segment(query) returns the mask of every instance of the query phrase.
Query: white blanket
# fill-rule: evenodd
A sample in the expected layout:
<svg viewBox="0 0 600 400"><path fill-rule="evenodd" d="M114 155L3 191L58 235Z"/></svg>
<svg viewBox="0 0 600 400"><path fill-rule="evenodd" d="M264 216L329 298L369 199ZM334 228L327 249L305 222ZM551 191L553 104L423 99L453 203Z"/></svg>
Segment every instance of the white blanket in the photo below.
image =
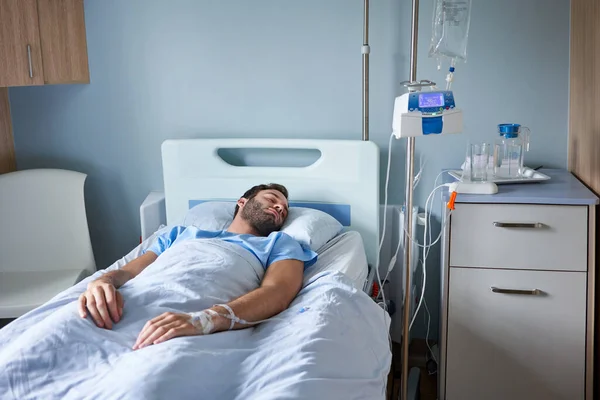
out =
<svg viewBox="0 0 600 400"><path fill-rule="evenodd" d="M272 320L252 328L203 336L177 338L135 351L131 348L146 321L166 311L183 312L198 311L218 303L229 301L258 287L264 272L257 258L239 246L214 239L188 241L169 249L139 275L120 289L125 301L123 319L110 330L97 328L90 319L78 317L76 299L90 281L107 271L100 271L0 330L0 396L4 399L220 399L383 399L391 358L388 341L389 318L366 294L356 289L343 273L327 271L316 275L307 282L290 307ZM116 263L109 270L121 266Z"/></svg>

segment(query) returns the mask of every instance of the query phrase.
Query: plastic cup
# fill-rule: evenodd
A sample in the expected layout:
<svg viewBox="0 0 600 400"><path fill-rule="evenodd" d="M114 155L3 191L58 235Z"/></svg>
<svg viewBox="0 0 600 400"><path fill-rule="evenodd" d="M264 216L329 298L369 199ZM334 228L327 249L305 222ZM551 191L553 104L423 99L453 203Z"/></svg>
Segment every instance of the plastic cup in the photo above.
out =
<svg viewBox="0 0 600 400"><path fill-rule="evenodd" d="M476 143L469 145L470 171L470 180L474 182L480 182L487 181L488 177L488 169L490 154L490 143Z"/></svg>

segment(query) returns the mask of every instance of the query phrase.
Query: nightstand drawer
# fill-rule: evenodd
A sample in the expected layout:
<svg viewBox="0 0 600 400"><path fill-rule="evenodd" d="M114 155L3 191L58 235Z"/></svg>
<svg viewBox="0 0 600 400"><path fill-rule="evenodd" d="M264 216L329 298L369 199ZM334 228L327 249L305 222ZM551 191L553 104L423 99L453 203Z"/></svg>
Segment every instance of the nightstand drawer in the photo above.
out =
<svg viewBox="0 0 600 400"><path fill-rule="evenodd" d="M457 204L451 216L450 241L450 266L548 270L587 271L587 242L588 238L587 223L587 207L579 206L527 205L498 204Z"/></svg>
<svg viewBox="0 0 600 400"><path fill-rule="evenodd" d="M460 400L475 399L496 400L561 399L568 400L584 400L586 344L586 272L496 270L465 268L450 268L447 344L446 400Z"/></svg>

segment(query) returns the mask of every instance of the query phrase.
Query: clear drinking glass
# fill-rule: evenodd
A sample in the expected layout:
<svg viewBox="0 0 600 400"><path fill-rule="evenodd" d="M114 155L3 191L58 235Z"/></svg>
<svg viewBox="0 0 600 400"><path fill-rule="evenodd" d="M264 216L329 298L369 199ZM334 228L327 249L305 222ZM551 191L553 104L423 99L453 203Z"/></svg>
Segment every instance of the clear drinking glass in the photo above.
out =
<svg viewBox="0 0 600 400"><path fill-rule="evenodd" d="M470 176L470 180L474 182L480 182L487 181L488 177L488 168L490 156L490 143L475 143L469 145L469 158Z"/></svg>

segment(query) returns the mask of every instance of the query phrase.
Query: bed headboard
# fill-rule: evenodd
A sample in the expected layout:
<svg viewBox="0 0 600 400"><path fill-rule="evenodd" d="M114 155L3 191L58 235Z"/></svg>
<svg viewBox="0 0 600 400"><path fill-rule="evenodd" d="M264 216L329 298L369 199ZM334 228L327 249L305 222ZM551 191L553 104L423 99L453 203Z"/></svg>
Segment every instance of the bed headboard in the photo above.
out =
<svg viewBox="0 0 600 400"><path fill-rule="evenodd" d="M265 139L184 139L165 141L162 146L163 172L167 223L172 224L181 219L192 206L200 202L210 200L227 200L236 201L248 189L256 184L273 182L285 185L290 193L290 206L313 207L329 213L339 220L348 229L358 231L363 238L368 262L377 266L379 231L379 150L374 142L353 140ZM307 166L235 166L224 160L219 154L220 149L270 149L271 154L277 154L279 149L311 150L320 152L320 157L313 163Z"/></svg>

